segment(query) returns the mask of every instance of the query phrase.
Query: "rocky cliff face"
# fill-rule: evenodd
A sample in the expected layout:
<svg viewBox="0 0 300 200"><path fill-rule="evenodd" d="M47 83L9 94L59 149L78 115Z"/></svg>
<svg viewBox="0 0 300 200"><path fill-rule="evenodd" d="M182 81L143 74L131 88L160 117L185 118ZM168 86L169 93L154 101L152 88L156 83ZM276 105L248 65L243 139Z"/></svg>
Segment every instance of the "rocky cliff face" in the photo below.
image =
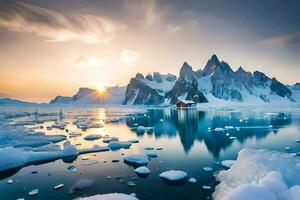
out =
<svg viewBox="0 0 300 200"><path fill-rule="evenodd" d="M294 98L293 93L290 88L280 82L275 78L271 78L261 72L257 71L253 73L245 71L241 66L235 71L230 67L228 63L219 60L217 56L213 55L208 61L202 71L200 68L195 72L188 63L184 62L180 70L178 79L176 79L172 76L163 79L160 73L149 74L145 77L141 74L137 74L135 78L132 78L127 87L126 98L123 104L158 104L167 103L174 104L180 99L193 100L198 103L207 102L212 102L220 100L225 100L237 102L260 103L278 101L295 101ZM167 89L161 89L165 82L169 80L172 84L169 85Z"/></svg>

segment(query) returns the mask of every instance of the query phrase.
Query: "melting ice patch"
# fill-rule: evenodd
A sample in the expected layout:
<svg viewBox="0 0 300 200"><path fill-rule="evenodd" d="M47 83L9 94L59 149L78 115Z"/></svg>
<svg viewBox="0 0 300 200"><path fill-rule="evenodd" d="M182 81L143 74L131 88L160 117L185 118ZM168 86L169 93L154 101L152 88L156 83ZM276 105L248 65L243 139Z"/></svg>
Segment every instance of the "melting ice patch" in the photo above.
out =
<svg viewBox="0 0 300 200"><path fill-rule="evenodd" d="M259 200L294 200L299 199L300 191L300 158L287 153L284 153L266 150L244 149L239 154L236 163L228 170L221 172L217 177L221 183L217 186L213 196L215 200L250 200L254 199Z"/></svg>

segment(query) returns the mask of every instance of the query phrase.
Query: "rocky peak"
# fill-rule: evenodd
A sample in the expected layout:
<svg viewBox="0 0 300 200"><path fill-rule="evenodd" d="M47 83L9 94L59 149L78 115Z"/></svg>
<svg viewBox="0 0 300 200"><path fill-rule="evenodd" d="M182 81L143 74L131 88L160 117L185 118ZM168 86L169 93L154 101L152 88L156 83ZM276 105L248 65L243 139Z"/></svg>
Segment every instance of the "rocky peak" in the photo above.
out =
<svg viewBox="0 0 300 200"><path fill-rule="evenodd" d="M203 70L203 76L206 76L211 74L215 71L216 67L220 65L220 62L216 55L214 54L208 61Z"/></svg>
<svg viewBox="0 0 300 200"><path fill-rule="evenodd" d="M188 82L191 82L195 80L196 78L196 74L193 70L191 66L186 62L184 62L180 70L179 77L180 80L184 80Z"/></svg>
<svg viewBox="0 0 300 200"><path fill-rule="evenodd" d="M137 73L135 77L135 78L140 79L144 79L144 78L143 74L139 73Z"/></svg>
<svg viewBox="0 0 300 200"><path fill-rule="evenodd" d="M158 72L154 72L153 75L153 80L159 83L161 83L163 81L160 73Z"/></svg>

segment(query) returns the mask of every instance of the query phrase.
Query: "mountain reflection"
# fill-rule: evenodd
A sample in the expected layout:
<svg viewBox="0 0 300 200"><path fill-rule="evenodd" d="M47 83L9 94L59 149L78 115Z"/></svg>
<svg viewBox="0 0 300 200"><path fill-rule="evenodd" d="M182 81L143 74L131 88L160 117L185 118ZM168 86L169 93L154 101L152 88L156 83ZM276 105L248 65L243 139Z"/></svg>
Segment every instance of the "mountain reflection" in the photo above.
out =
<svg viewBox="0 0 300 200"><path fill-rule="evenodd" d="M214 157L218 157L221 150L224 150L232 145L235 140L237 140L242 143L249 138L254 138L258 140L265 138L270 133L276 134L279 128L291 123L291 117L289 114L281 113L267 113L259 112L253 113L233 112L228 111L208 112L201 111L194 109L151 109L145 114L138 114L132 117L126 119L126 123L138 136L142 136L144 133L138 133L134 128L138 126L153 127L153 128L146 132L146 134L154 135L157 140L164 135L170 138L179 136L185 152L188 153L191 149L195 141L204 142L209 152L213 154ZM214 131L216 127L222 128L227 127L224 131Z"/></svg>

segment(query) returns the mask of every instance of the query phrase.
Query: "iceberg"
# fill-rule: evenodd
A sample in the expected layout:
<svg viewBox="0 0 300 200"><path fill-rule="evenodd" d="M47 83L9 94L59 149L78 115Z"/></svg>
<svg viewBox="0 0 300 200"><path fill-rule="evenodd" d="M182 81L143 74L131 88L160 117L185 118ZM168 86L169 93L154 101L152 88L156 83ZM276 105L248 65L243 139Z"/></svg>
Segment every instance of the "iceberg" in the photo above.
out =
<svg viewBox="0 0 300 200"><path fill-rule="evenodd" d="M159 177L165 179L169 181L179 181L183 180L187 177L187 173L183 171L177 170L169 170L171 171L167 171L160 174Z"/></svg>
<svg viewBox="0 0 300 200"><path fill-rule="evenodd" d="M137 168L134 170L139 176L147 176L151 173L149 169L145 166L142 166Z"/></svg>
<svg viewBox="0 0 300 200"><path fill-rule="evenodd" d="M254 199L259 200L294 200L299 199L300 191L300 176L299 169L300 158L291 154L287 153L273 151L260 149L261 150L253 149L243 149L239 154L236 162L232 165L230 169L221 172L217 175L217 179L221 182L216 187L212 197L216 200L250 200Z"/></svg>
<svg viewBox="0 0 300 200"><path fill-rule="evenodd" d="M126 156L123 158L124 162L128 164L140 166L143 165L147 165L149 162L148 156L145 154L134 154L132 155Z"/></svg>

